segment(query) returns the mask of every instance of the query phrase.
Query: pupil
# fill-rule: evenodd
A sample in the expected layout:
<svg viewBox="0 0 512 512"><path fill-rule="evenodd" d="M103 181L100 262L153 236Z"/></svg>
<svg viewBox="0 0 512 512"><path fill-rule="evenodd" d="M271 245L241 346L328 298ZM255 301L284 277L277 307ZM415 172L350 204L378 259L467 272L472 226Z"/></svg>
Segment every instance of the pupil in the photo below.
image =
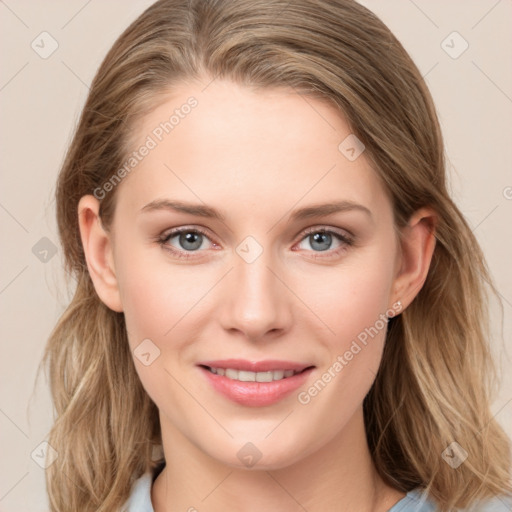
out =
<svg viewBox="0 0 512 512"><path fill-rule="evenodd" d="M193 250L198 249L201 245L201 241L200 239L201 235L197 233L188 232L188 233L181 234L180 239L180 243L184 249ZM192 246L188 245L186 244L191 244Z"/></svg>
<svg viewBox="0 0 512 512"><path fill-rule="evenodd" d="M316 247L319 251L323 251L328 249L330 245L331 239L331 235L328 233L317 233L313 235L312 236L313 241L312 243L312 247L315 248L315 244L317 244Z"/></svg>
<svg viewBox="0 0 512 512"><path fill-rule="evenodd" d="M184 249L194 250L197 249L201 246L200 234L196 233L189 232L180 235L180 243ZM320 251L328 250L331 243L331 235L328 233L316 233L309 236L312 240L312 247ZM188 246L185 244L191 244L192 246Z"/></svg>

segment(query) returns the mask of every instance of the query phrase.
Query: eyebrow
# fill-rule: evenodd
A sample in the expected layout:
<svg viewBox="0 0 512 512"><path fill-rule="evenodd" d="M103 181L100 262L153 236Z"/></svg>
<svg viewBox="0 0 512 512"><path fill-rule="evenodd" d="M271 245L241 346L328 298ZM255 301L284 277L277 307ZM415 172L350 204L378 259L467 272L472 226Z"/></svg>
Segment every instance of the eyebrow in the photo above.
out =
<svg viewBox="0 0 512 512"><path fill-rule="evenodd" d="M142 208L140 213L162 210L170 210L206 218L216 219L225 222L225 216L217 210L206 205L188 203L181 201L165 199L151 201ZM372 213L368 208L358 203L345 200L337 202L313 205L299 209L292 213L290 217L290 221L295 221L318 217L340 212L352 211L354 210L363 212L372 219Z"/></svg>

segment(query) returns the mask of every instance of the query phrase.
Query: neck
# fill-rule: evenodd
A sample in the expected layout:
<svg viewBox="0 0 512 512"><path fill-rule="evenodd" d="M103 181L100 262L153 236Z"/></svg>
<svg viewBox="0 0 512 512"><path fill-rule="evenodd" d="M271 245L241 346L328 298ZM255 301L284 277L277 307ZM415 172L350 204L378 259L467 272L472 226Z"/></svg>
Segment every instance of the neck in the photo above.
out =
<svg viewBox="0 0 512 512"><path fill-rule="evenodd" d="M210 512L219 512L227 509L245 512L259 512L263 510L279 510L283 512L295 512L299 510L314 512L327 510L371 512L384 512L403 497L403 493L386 485L375 470L369 451L366 439L362 409L360 408L339 433L317 451L286 467L271 470L241 469L223 464L202 451L161 417L163 446L166 457L166 466L154 482L152 490L152 501L155 512L193 511L206 509Z"/></svg>

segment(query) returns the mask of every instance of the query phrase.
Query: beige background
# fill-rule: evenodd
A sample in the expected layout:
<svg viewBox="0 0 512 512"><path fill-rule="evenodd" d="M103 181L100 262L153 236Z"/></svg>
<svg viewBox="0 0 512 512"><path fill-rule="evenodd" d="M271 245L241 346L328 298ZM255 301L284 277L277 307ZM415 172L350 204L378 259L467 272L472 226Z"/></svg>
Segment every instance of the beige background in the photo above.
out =
<svg viewBox="0 0 512 512"><path fill-rule="evenodd" d="M53 196L56 176L95 71L116 37L151 1L92 0L48 1L0 0L2 45L0 85L0 106L3 123L1 143L2 161L2 186L0 190L0 222L3 245L0 279L1 334L0 443L0 511L48 511L44 485L44 471L37 463L52 420L52 411L44 375L40 378L32 395L36 371L46 339L67 301L60 256L56 230ZM512 2L505 0L414 0L364 0L364 4L377 13L403 43L425 76L437 106L445 137L451 185L456 202L467 217L483 247L504 303L504 324L494 306L494 348L505 375L492 412L512 436L512 378L510 368L512 317L512 239L511 235L512 191L512 84L511 53ZM51 50L52 38L59 44L57 50L45 60L31 47L32 41L40 53ZM463 47L465 40L469 46L459 57L453 58ZM39 35L46 30L51 36Z"/></svg>

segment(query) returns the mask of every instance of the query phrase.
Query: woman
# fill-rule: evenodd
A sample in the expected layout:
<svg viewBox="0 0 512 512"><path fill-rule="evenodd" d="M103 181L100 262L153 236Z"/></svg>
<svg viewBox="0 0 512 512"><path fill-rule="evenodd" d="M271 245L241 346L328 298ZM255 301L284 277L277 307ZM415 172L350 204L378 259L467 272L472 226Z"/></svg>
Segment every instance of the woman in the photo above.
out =
<svg viewBox="0 0 512 512"><path fill-rule="evenodd" d="M417 68L395 37L370 11L353 1L160 0L144 12L117 40L98 70L59 178L56 196L58 223L68 271L78 280L74 298L50 337L45 355L58 417L48 440L60 455L46 473L51 510L242 510L330 510L387 511L510 510L510 443L490 412L490 378L494 369L489 350L485 287L493 289L478 242L446 190L443 141L432 99Z"/></svg>

